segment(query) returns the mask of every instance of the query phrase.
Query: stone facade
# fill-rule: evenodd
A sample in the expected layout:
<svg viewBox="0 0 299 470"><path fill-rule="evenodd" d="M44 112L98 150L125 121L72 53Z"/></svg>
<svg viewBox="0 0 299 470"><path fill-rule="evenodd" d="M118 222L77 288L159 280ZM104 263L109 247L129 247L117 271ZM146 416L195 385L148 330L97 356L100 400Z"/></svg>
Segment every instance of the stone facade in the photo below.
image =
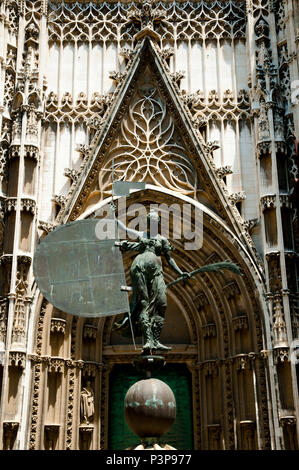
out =
<svg viewBox="0 0 299 470"><path fill-rule="evenodd" d="M38 240L59 225L80 218L92 217L111 196L111 161L120 179L146 182L146 189L132 194L132 202L181 204L188 202L204 212L204 246L196 252L184 252L182 242L175 240L177 262L188 272L205 263L229 259L239 264L244 274L240 279L226 273L215 278L207 274L171 291L163 340L173 346L167 360L174 364L186 364L192 376L194 449L298 449L299 410L296 359L299 329L298 288L298 196L299 120L299 15L295 0L233 0L114 2L92 1L0 0L0 272L0 370L1 378L0 447L4 449L105 449L109 448L109 376L114 364L130 364L136 354L131 342L123 340L111 330L113 319L82 320L55 309L42 297L34 281L32 262ZM82 397L89 395L93 403L88 420L80 412ZM165 276L170 282L174 275L165 268Z"/></svg>

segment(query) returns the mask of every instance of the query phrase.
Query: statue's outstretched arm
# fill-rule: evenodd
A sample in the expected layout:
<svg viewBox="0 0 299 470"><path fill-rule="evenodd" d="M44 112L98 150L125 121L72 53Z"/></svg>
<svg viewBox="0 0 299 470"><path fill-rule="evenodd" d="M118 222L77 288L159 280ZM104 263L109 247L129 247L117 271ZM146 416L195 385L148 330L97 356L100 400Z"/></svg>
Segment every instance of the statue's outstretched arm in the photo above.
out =
<svg viewBox="0 0 299 470"><path fill-rule="evenodd" d="M131 239L137 239L143 235L143 232L138 231L127 227L125 225L122 221L116 218L115 219L119 227L127 233Z"/></svg>
<svg viewBox="0 0 299 470"><path fill-rule="evenodd" d="M168 252L164 254L168 263L174 270L175 272L181 276L186 276L184 277L189 278L189 273L185 272L182 272L182 271L177 265L175 261L170 254L170 252Z"/></svg>

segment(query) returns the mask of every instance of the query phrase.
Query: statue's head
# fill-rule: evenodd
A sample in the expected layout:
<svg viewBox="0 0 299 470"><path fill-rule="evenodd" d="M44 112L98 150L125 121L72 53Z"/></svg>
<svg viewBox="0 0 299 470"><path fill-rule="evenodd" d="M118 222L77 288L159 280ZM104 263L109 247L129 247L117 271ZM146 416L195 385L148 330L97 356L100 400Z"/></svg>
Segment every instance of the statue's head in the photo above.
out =
<svg viewBox="0 0 299 470"><path fill-rule="evenodd" d="M157 235L159 228L160 217L156 211L151 209L149 213L147 215L147 232L151 234L150 235L151 237L155 237Z"/></svg>
<svg viewBox="0 0 299 470"><path fill-rule="evenodd" d="M158 214L159 213L152 209L151 209L147 215L147 219L149 222L152 221L158 223L160 222L160 218Z"/></svg>

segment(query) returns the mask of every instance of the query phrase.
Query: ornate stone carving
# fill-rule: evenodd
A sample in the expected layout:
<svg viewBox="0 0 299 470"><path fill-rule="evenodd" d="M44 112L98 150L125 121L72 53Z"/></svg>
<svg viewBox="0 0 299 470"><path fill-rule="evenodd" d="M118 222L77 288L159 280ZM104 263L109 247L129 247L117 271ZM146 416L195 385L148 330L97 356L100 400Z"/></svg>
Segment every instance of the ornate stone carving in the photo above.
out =
<svg viewBox="0 0 299 470"><path fill-rule="evenodd" d="M32 405L31 425L29 447L31 449L35 449L38 434L40 429L39 425L40 417L38 412L39 410L40 385L41 375L41 363L35 361L34 370L33 394ZM47 301L44 299L42 303L41 309L38 322L36 337L36 353L39 358L41 354L43 328L45 315L46 313Z"/></svg>
<svg viewBox="0 0 299 470"><path fill-rule="evenodd" d="M14 444L19 426L19 422L8 421L4 421L3 424L3 438L4 446L3 450L12 450L14 446Z"/></svg>
<svg viewBox="0 0 299 470"><path fill-rule="evenodd" d="M198 3L191 3L188 7L178 2L174 3L171 8L157 6L145 1L141 9L137 3L130 6L124 2L120 2L117 6L110 4L99 4L94 2L87 4L80 4L76 9L74 4L65 5L60 3L56 4L50 4L49 13L49 37L51 41L60 41L64 40L73 41L78 34L82 41L101 41L105 39L106 30L98 27L99 22L104 20L109 30L109 37L111 41L117 41L119 37L124 42L131 43L138 32L146 29L157 32L161 38L165 37L170 41L174 39L180 40L191 34L194 39L219 37L224 38L245 37L245 9L235 1L220 3L221 8L214 10L212 17L210 2L206 1ZM76 34L73 33L72 25L75 19L77 27ZM177 24L182 25L177 33ZM113 20L117 17L118 21Z"/></svg>
<svg viewBox="0 0 299 470"><path fill-rule="evenodd" d="M126 47L124 47L120 49L120 55L126 58L128 60L126 61L130 61L134 58L135 54L135 50L130 49Z"/></svg>
<svg viewBox="0 0 299 470"><path fill-rule="evenodd" d="M204 293L203 291L199 291L194 298L194 303L199 307L197 308L202 308L207 305L209 305L209 303L208 299Z"/></svg>
<svg viewBox="0 0 299 470"><path fill-rule="evenodd" d="M217 376L218 374L218 365L216 361L206 361L201 364L201 367L203 370L204 375L206 376L210 375L211 376Z"/></svg>
<svg viewBox="0 0 299 470"><path fill-rule="evenodd" d="M71 93L69 92L65 92L62 97L61 100L61 106L64 107L71 108L73 104L73 98Z"/></svg>
<svg viewBox="0 0 299 470"><path fill-rule="evenodd" d="M80 170L71 169L69 168L65 168L64 171L64 175L70 179L72 183L77 181L80 175Z"/></svg>
<svg viewBox="0 0 299 470"><path fill-rule="evenodd" d="M182 142L181 136L176 132L173 118L167 111L166 103L156 87L150 81L149 71L145 70L143 77L143 83L139 83L131 103L129 112L126 118L121 124L119 135L111 145L111 150L106 158L99 175L99 183L103 196L108 196L111 192L112 177L111 172L111 162L114 161L114 168L119 180L132 181L144 181L171 189L184 194L193 194L197 186L197 176L186 149Z"/></svg>
<svg viewBox="0 0 299 470"><path fill-rule="evenodd" d="M55 358L53 357L49 359L48 366L48 371L51 373L62 373L64 369L64 360L60 358Z"/></svg>
<svg viewBox="0 0 299 470"><path fill-rule="evenodd" d="M59 104L58 96L52 92L48 95L46 102L46 107L44 119L44 122L50 122L55 123L59 122L61 126L62 126L69 122L81 122L85 127L89 126L97 129L102 121L102 117L111 104L111 94L103 95L95 91L91 97L90 104L87 102L87 98L85 94L81 92L78 96L75 103L73 103L73 99L69 93L64 96Z"/></svg>
<svg viewBox="0 0 299 470"><path fill-rule="evenodd" d="M260 201L261 201L261 205L263 210L273 208L277 207L276 206L276 196L274 195L265 195L267 196L263 196Z"/></svg>
<svg viewBox="0 0 299 470"><path fill-rule="evenodd" d="M97 334L98 329L97 326L86 323L83 328L83 338L91 339L96 340Z"/></svg>
<svg viewBox="0 0 299 470"><path fill-rule="evenodd" d="M240 371L243 371L249 368L250 365L248 355L246 354L241 354L234 357L234 361L236 365L236 369Z"/></svg>
<svg viewBox="0 0 299 470"><path fill-rule="evenodd" d="M215 171L218 178L221 179L222 179L228 175L233 174L232 167L230 166L226 166L218 168Z"/></svg>
<svg viewBox="0 0 299 470"><path fill-rule="evenodd" d="M0 299L0 341L4 343L5 343L6 338L7 322L8 303L8 299L4 297Z"/></svg>
<svg viewBox="0 0 299 470"><path fill-rule="evenodd" d="M12 351L10 352L9 353L9 358L8 362L9 366L16 367L20 367L18 368L24 369L26 364L26 353L24 352L16 351Z"/></svg>
<svg viewBox="0 0 299 470"><path fill-rule="evenodd" d="M250 233L257 224L258 223L258 219L256 218L252 219L250 219L243 222L242 225L244 229Z"/></svg>
<svg viewBox="0 0 299 470"><path fill-rule="evenodd" d="M46 443L45 444L46 450L55 450L57 445L57 443L59 436L60 425L56 424L48 425L50 424L46 425L45 425L44 429L45 435L45 439Z"/></svg>
<svg viewBox="0 0 299 470"><path fill-rule="evenodd" d="M171 79L176 83L179 84L181 80L185 77L185 73L182 71L178 71L180 72L171 73L169 74Z"/></svg>
<svg viewBox="0 0 299 470"><path fill-rule="evenodd" d="M296 425L296 417L294 416L284 416L280 417L280 420L279 420L282 427L287 427L291 426L291 427Z"/></svg>
<svg viewBox="0 0 299 470"><path fill-rule="evenodd" d="M240 295L240 290L238 284L234 281L223 286L223 289L222 287L224 294L228 297L226 298L230 299L238 295Z"/></svg>
<svg viewBox="0 0 299 470"><path fill-rule="evenodd" d="M64 335L65 334L66 326L66 320L59 318L52 318L51 320L51 324L50 329L51 333L59 333Z"/></svg>
<svg viewBox="0 0 299 470"><path fill-rule="evenodd" d="M246 199L246 195L245 195L244 191L239 191L241 192L238 192L230 194L228 198L231 205L234 205Z"/></svg>
<svg viewBox="0 0 299 470"><path fill-rule="evenodd" d="M32 199L26 198L22 198L20 204L20 208L22 211L26 211L31 212L34 214L36 209L36 201ZM16 211L17 205L17 198L7 198L5 202L5 211L7 212Z"/></svg>
<svg viewBox="0 0 299 470"><path fill-rule="evenodd" d="M268 141L257 142L256 153L258 158L262 158L263 157L271 154L271 143L272 142Z"/></svg>
<svg viewBox="0 0 299 470"><path fill-rule="evenodd" d="M215 337L217 334L216 326L214 323L210 323L202 326L202 334L204 338Z"/></svg>
<svg viewBox="0 0 299 470"><path fill-rule="evenodd" d="M207 427L208 431L209 445L209 449L214 450L219 450L221 447L220 441L221 437L221 425L219 424L209 424Z"/></svg>
<svg viewBox="0 0 299 470"><path fill-rule="evenodd" d="M98 364L94 363L86 362L84 362L82 371L82 375L88 377L95 377L98 368Z"/></svg>
<svg viewBox="0 0 299 470"><path fill-rule="evenodd" d="M232 323L234 331L243 330L248 329L249 325L248 324L248 319L247 315L240 315L232 318Z"/></svg>
<svg viewBox="0 0 299 470"><path fill-rule="evenodd" d="M166 61L175 54L174 48L172 47L167 47L161 50L161 57Z"/></svg>
<svg viewBox="0 0 299 470"><path fill-rule="evenodd" d="M66 196L60 195L54 195L53 200L53 201L63 209L64 209L66 204L67 200Z"/></svg>
<svg viewBox="0 0 299 470"><path fill-rule="evenodd" d="M280 362L282 363L289 360L289 348L287 347L275 347L273 350L274 363L277 364Z"/></svg>
<svg viewBox="0 0 299 470"><path fill-rule="evenodd" d="M274 344L275 346L280 345L287 346L287 333L282 306L282 300L280 294L276 294L274 297L273 318L273 328Z"/></svg>
<svg viewBox="0 0 299 470"><path fill-rule="evenodd" d="M217 141L210 141L205 143L205 149L208 154L212 159L213 157L213 152L218 149L220 148L219 142Z"/></svg>
<svg viewBox="0 0 299 470"><path fill-rule="evenodd" d="M184 91L182 93L182 99L190 111L194 119L199 120L216 120L235 119L239 118L248 119L250 116L250 102L247 90L240 90L236 98L231 90L226 90L221 97L215 90L209 92L208 99L200 89L195 93L188 93Z"/></svg>
<svg viewBox="0 0 299 470"><path fill-rule="evenodd" d="M15 93L16 79L16 54L17 52L15 47L8 45L7 47L7 51L5 76L4 89L3 106L9 111L11 111L11 107L13 98Z"/></svg>
<svg viewBox="0 0 299 470"><path fill-rule="evenodd" d="M75 385L76 375L74 366L71 363L68 369L68 397L67 406L68 412L67 412L66 435L66 449L72 449L73 422L74 402ZM74 317L72 320L71 333L71 345L70 358L73 362L75 359L76 335L77 326L78 322L78 317Z"/></svg>
<svg viewBox="0 0 299 470"><path fill-rule="evenodd" d="M109 73L109 78L117 82L117 83L121 83L124 79L126 77L126 73L119 72L113 71Z"/></svg>
<svg viewBox="0 0 299 470"><path fill-rule="evenodd" d="M35 214L36 206L36 201L32 199L26 198L27 199L23 198L21 200L21 210L23 211L27 211L33 213L31 214Z"/></svg>
<svg viewBox="0 0 299 470"><path fill-rule="evenodd" d="M14 314L14 318L12 330L12 343L22 343L25 341L26 329L26 304L28 301L27 296L28 282L24 278L21 272L17 272L17 277L15 290L16 294Z"/></svg>
<svg viewBox="0 0 299 470"><path fill-rule="evenodd" d="M279 202L280 200L281 207L283 207L291 209L292 207L292 203L290 195L280 195L279 198Z"/></svg>
<svg viewBox="0 0 299 470"><path fill-rule="evenodd" d="M17 210L16 209L17 199L15 198L7 198L5 201L5 203L4 208L5 212L9 212Z"/></svg>
<svg viewBox="0 0 299 470"><path fill-rule="evenodd" d="M34 145L25 145L24 152L24 156L27 158L31 158L38 162L39 160L39 148Z"/></svg>
<svg viewBox="0 0 299 470"><path fill-rule="evenodd" d="M47 222L40 221L38 227L39 229L44 231L47 235L49 233L55 229L56 225L55 223Z"/></svg>
<svg viewBox="0 0 299 470"><path fill-rule="evenodd" d="M90 450L90 448L93 432L93 426L89 425L81 425L79 426L80 440L80 450Z"/></svg>
<svg viewBox="0 0 299 470"><path fill-rule="evenodd" d="M8 153L7 149L4 148L4 146L0 148L0 183L7 175L7 157Z"/></svg>
<svg viewBox="0 0 299 470"><path fill-rule="evenodd" d="M26 131L26 137L28 141L37 141L38 135L38 116L34 107L30 107L28 114L27 126Z"/></svg>

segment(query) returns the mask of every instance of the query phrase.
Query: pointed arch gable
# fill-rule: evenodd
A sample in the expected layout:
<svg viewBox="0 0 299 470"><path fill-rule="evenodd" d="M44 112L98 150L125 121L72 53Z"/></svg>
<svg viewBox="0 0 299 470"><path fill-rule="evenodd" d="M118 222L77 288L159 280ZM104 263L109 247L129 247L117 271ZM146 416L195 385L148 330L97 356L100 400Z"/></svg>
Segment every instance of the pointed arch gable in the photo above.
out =
<svg viewBox="0 0 299 470"><path fill-rule="evenodd" d="M65 205L60 211L57 218L57 223L64 223L77 219L86 207L87 200L92 198L91 194L99 195L98 177L100 171L107 160L107 156L116 137L120 131L120 126L134 96L138 82L146 67L150 68L151 73L154 78L159 93L173 122L175 130L179 133L185 150L188 154L188 158L193 166L198 182L198 186L195 190L193 196L195 200L201 200L215 211L232 229L250 250L248 239L250 238L249 234L244 234L241 217L233 202L229 198L229 194L223 181L217 174L217 170L211 156L211 152L206 145L199 131L193 126L191 116L181 97L179 88L172 80L166 65L159 56L158 46L146 37L141 44L136 46L136 54L129 68L125 79L119 86L112 99L113 103L106 113L92 143L85 163L79 178L74 183L69 194ZM138 165L138 155L136 161Z"/></svg>

